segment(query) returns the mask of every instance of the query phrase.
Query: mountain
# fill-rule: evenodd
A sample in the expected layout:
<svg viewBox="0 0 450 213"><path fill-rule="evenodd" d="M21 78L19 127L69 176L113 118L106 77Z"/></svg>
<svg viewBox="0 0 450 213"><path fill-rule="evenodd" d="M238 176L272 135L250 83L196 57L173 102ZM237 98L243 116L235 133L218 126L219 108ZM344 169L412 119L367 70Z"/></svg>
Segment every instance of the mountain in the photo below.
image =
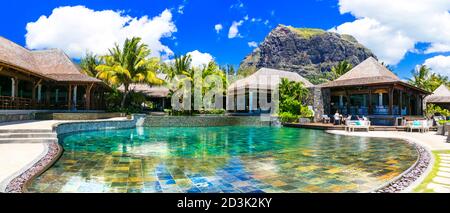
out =
<svg viewBox="0 0 450 213"><path fill-rule="evenodd" d="M250 54L241 62L238 74L247 75L254 73L257 69L264 67L296 72L305 77L313 83L320 83L319 78L332 69L330 68L341 61L346 60L355 66L369 57L377 58L371 51L362 45L352 36L325 31L321 29L301 28L296 28L289 26L279 25L273 30L272 30L262 43Z"/></svg>

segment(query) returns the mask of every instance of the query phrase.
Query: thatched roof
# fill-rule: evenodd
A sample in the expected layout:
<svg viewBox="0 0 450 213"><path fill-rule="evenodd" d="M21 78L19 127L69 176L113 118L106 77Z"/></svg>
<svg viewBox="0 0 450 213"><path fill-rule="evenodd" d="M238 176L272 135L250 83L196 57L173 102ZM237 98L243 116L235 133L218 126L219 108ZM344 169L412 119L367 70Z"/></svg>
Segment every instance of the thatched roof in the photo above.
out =
<svg viewBox="0 0 450 213"><path fill-rule="evenodd" d="M314 85L304 78L297 73L293 72L286 71L274 69L265 68L261 68L260 70L249 76L243 79L238 80L230 85L228 88L228 93L233 94L235 90L242 90L246 88L253 89L269 89L276 86L280 83L282 78L286 78L291 81L302 82L306 88L314 87Z"/></svg>
<svg viewBox="0 0 450 213"><path fill-rule="evenodd" d="M143 83L139 84L131 84L130 86L130 90L132 90L135 92L143 93L144 94L150 97L159 97L163 98L164 97L168 97L169 93L169 89L163 86L153 86L146 84ZM121 86L117 89L123 92L125 87Z"/></svg>
<svg viewBox="0 0 450 213"><path fill-rule="evenodd" d="M164 86L153 86L148 84L142 83L137 83L135 84L131 84L129 88L129 89L134 91L137 92L142 93L150 97L154 97L161 98L168 97L170 92L168 88ZM166 74L159 73L157 76L160 79L166 79ZM118 90L123 92L125 90L124 89L123 85L118 88Z"/></svg>
<svg viewBox="0 0 450 213"><path fill-rule="evenodd" d="M80 68L70 60L70 58L63 52L57 49L38 51L31 51L17 44L2 37L0 37L0 62L18 69L19 71L23 71L34 74L38 76L47 78L52 80L64 82L100 82L102 81L82 73Z"/></svg>
<svg viewBox="0 0 450 213"><path fill-rule="evenodd" d="M450 91L444 84L440 86L432 93L434 94L431 95L426 97L425 100L428 103L450 103Z"/></svg>
<svg viewBox="0 0 450 213"><path fill-rule="evenodd" d="M333 81L328 82L318 85L319 87L326 88L337 87L354 86L371 85L375 84L392 83L396 83L401 84L420 91L426 94L428 92L409 84L404 82L397 76L384 66L380 63L373 57L370 57L365 60L343 75L337 79Z"/></svg>

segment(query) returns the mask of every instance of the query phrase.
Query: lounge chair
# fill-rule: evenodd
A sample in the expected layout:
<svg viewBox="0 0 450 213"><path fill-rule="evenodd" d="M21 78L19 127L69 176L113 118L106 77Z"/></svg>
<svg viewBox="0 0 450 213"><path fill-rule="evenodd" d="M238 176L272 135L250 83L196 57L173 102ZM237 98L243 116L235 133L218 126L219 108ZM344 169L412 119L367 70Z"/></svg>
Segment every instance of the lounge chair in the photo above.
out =
<svg viewBox="0 0 450 213"><path fill-rule="evenodd" d="M322 122L325 123L330 123L331 118L327 115L322 115Z"/></svg>
<svg viewBox="0 0 450 213"><path fill-rule="evenodd" d="M407 122L407 131L414 132L412 131L416 129L420 132L428 132L430 128L430 127L428 123L430 123L426 120L413 120L415 121L411 121Z"/></svg>
<svg viewBox="0 0 450 213"><path fill-rule="evenodd" d="M370 126L371 122L367 120L348 120L346 121L345 130L349 132L354 132L355 129L363 129L367 131L370 131Z"/></svg>

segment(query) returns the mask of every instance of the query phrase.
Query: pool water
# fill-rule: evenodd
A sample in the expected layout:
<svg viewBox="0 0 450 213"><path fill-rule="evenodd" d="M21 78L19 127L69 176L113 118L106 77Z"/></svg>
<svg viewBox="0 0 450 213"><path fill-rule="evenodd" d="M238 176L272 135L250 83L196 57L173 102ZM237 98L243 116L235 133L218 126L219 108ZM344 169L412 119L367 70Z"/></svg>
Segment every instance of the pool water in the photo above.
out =
<svg viewBox="0 0 450 213"><path fill-rule="evenodd" d="M373 190L402 173L414 164L417 158L417 152L413 146L400 140L343 136L329 134L324 131L292 128L230 126L230 127L182 128L143 128L86 132L69 135L60 140L65 151L59 160L49 169L32 182L27 191L33 192L365 192Z"/></svg>

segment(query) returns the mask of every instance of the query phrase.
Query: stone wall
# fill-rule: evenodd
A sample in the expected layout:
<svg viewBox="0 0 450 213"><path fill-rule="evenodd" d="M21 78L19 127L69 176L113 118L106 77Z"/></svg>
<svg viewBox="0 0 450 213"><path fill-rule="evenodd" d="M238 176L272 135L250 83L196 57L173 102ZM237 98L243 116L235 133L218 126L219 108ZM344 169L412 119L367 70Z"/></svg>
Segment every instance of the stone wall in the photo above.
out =
<svg viewBox="0 0 450 213"><path fill-rule="evenodd" d="M271 121L263 118L259 116L146 116L143 126L148 127L198 127L221 126L229 126L233 125L238 126L265 126L271 125Z"/></svg>
<svg viewBox="0 0 450 213"><path fill-rule="evenodd" d="M320 122L324 113L323 100L321 88L317 87L316 87L312 89L313 102L314 118L314 122Z"/></svg>
<svg viewBox="0 0 450 213"><path fill-rule="evenodd" d="M15 121L26 120L33 120L34 118L34 114L32 113L28 113L24 114L0 114L0 123L5 122Z"/></svg>
<svg viewBox="0 0 450 213"><path fill-rule="evenodd" d="M59 136L65 134L76 132L89 131L105 130L112 129L123 129L134 128L137 126L142 126L145 115L132 115L132 119L120 120L113 120L93 121L89 121L62 123L55 124L53 127L53 131L57 133Z"/></svg>
<svg viewBox="0 0 450 213"><path fill-rule="evenodd" d="M125 117L125 113L82 113L79 112L75 113L36 113L35 119L40 120L88 120L105 119L119 117Z"/></svg>

